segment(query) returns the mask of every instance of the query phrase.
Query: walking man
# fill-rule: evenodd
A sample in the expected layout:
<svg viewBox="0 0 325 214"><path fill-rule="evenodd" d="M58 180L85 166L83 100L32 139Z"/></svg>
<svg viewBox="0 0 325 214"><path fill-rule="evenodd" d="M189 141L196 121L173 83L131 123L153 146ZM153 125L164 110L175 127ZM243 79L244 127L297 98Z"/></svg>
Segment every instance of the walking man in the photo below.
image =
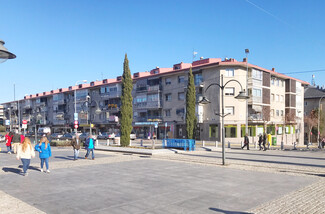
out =
<svg viewBox="0 0 325 214"><path fill-rule="evenodd" d="M95 158L94 154L95 144L94 145L95 140L92 138L92 134L90 132L90 134L86 140L85 144L86 146L87 152L85 158L86 159L87 159L90 153L91 151L92 153L92 160L96 159Z"/></svg>
<svg viewBox="0 0 325 214"><path fill-rule="evenodd" d="M259 150L262 150L262 145L263 139L262 134L259 134L259 141L258 139L259 145Z"/></svg>
<svg viewBox="0 0 325 214"><path fill-rule="evenodd" d="M247 132L244 137L244 146L242 148L243 150L245 146L247 146L247 150L249 150L249 140Z"/></svg>
<svg viewBox="0 0 325 214"><path fill-rule="evenodd" d="M77 133L76 136L72 141L71 144L73 146L74 154L74 160L77 160L79 155L80 143L79 135Z"/></svg>
<svg viewBox="0 0 325 214"><path fill-rule="evenodd" d="M266 151L266 140L267 136L266 138L266 133L264 133L263 138L263 143L264 151Z"/></svg>

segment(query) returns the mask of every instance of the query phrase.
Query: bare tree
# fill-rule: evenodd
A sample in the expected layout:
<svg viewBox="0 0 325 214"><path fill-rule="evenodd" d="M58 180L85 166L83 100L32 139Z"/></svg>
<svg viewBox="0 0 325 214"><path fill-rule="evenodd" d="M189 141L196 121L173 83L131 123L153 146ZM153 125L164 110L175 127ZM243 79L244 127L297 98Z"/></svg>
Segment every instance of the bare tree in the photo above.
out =
<svg viewBox="0 0 325 214"><path fill-rule="evenodd" d="M304 121L307 126L308 130L308 141L307 143L311 142L311 134L313 127L317 127L318 121L317 115L317 111L316 110L312 110L309 115L308 115L304 117Z"/></svg>

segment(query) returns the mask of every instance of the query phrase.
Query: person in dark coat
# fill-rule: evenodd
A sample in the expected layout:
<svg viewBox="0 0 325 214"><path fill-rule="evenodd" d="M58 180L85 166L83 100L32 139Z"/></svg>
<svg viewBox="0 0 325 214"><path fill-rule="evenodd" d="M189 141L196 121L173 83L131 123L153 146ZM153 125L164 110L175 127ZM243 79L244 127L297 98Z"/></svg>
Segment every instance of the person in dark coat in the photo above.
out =
<svg viewBox="0 0 325 214"><path fill-rule="evenodd" d="M264 151L266 151L266 141L267 137L266 133L264 133L263 138L263 143Z"/></svg>
<svg viewBox="0 0 325 214"><path fill-rule="evenodd" d="M79 136L77 133L75 139L74 137L71 143L72 147L73 145L74 153L74 160L77 160L79 155L80 145L80 141Z"/></svg>
<svg viewBox="0 0 325 214"><path fill-rule="evenodd" d="M258 150L262 150L262 146L263 138L262 134L259 135L259 141L258 139L259 144L259 148L261 148Z"/></svg>
<svg viewBox="0 0 325 214"><path fill-rule="evenodd" d="M247 146L247 150L249 150L249 140L247 132L244 137L244 146L242 148L243 150L245 146Z"/></svg>

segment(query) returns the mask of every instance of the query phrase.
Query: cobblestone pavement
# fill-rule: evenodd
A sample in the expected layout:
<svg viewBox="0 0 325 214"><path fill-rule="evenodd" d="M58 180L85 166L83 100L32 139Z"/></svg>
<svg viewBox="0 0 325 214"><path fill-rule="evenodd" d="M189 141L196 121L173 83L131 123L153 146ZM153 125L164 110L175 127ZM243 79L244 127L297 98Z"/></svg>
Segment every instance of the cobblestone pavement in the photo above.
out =
<svg viewBox="0 0 325 214"><path fill-rule="evenodd" d="M65 181L69 183L74 182L63 177L71 174L80 176L80 183L90 179L94 182L94 178L88 176L82 177L84 173L80 174L79 171L88 173L90 167L102 170L108 167L113 171L108 174L105 172L89 175L101 177L109 175L107 183L111 184L110 190L111 198L104 207L97 205L100 201L91 206L95 207L96 213L269 213L325 213L325 159L323 151L313 152L270 151L264 152L252 150L248 151L238 150L226 150L226 166L221 166L221 151L210 152L206 151L182 152L175 154L162 154L151 156L101 151L96 151L96 160L84 160L72 161L72 149L53 148L54 158L50 162L50 167L53 173L48 178L41 176L35 176L35 171L39 170L39 158L32 159L31 170L31 179L38 179L54 185L56 181L60 182ZM88 213L93 212L86 208L80 209L66 207L64 199L68 196L62 194L67 191L75 191L68 186L63 186L69 190L60 190L57 194L63 200L46 195L49 199L43 199L48 203L54 202L62 204L61 208L56 207L46 208L33 199L41 197L39 192L26 196L19 196L18 191L14 186L21 187L33 181L19 178L14 174L20 171L17 167L20 162L13 160L14 156L0 153L1 168L0 177L1 182L9 181L8 188L0 187L0 213ZM174 185L168 178L178 179L183 176L193 176L191 186ZM214 187L208 185L213 181L207 175L218 176L221 172L229 175L223 179L227 183ZM254 185L255 190L250 189L252 181L262 184L265 176L267 184L265 190L269 197L258 196L258 191L263 191L263 186ZM123 184L121 174L133 173L136 180ZM90 189L90 196L106 194L106 187L99 186L96 193ZM207 210L199 207L203 204L224 202ZM146 199L145 203L125 194L135 195L139 194ZM279 175L279 179L284 178L284 182L294 181L287 186L277 181L277 176L272 175ZM160 186L155 186L157 182L171 185L172 190ZM236 206L228 199L222 199L222 197L238 198ZM86 188L81 185L80 190L81 197L75 195L78 200L82 200L82 194ZM128 203L121 203L116 195L124 199L131 197ZM189 174L180 170L185 167L196 174ZM237 193L227 187L236 184L238 191ZM175 175L164 174L163 169L171 170ZM172 198L180 194L184 200L176 200ZM113 174L114 170L122 168L119 174ZM113 179L121 179L122 186L113 186L121 183ZM131 189L138 193L128 192L123 188ZM80 157L84 157L84 151L81 151ZM225 194L214 192L218 189ZM202 185L202 179L206 182L206 186ZM135 186L130 186L131 182L135 182ZM145 188L149 192L140 192ZM188 197L192 205L187 204ZM30 183L35 190L35 183ZM276 183L272 190L272 182ZM244 186L237 184L242 181ZM299 178L309 178L305 181ZM287 187L288 191L281 191ZM161 195L154 195L159 191ZM138 182L139 179L146 183ZM57 192L53 189L48 191ZM275 191L279 192L277 197ZM131 170L131 173L124 170ZM183 193L178 193L178 189Z"/></svg>

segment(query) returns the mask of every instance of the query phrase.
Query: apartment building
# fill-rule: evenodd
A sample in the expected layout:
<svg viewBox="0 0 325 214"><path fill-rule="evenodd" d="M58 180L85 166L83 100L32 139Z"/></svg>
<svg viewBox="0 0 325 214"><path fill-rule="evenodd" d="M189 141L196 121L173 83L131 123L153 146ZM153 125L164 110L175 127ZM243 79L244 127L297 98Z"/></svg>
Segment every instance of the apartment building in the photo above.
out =
<svg viewBox="0 0 325 214"><path fill-rule="evenodd" d="M222 109L221 90L220 86L224 86L224 111L227 115L224 119L224 125L226 141L235 142L241 142L245 132L245 124L248 123L251 140L256 141L259 134L266 132L272 135L274 143L278 144L282 141L288 144L295 142L300 144L303 134L303 104L304 94L303 87L309 83L275 72L274 68L270 70L246 62L246 59L239 61L232 59L209 58L202 59L189 63L178 63L169 68L155 68L150 71L133 73L133 128L138 138L146 138L154 133L161 139L165 137L172 138L185 138L186 134L185 120L186 110L185 103L189 70L192 66L196 89L197 139L211 141L221 141L221 121L220 114ZM94 124L93 130L97 132L118 132L121 102L121 76L114 79L107 79L50 91L27 96L20 100L20 112L15 106L15 102L4 103L5 115L8 119L10 113L12 117L19 114L29 122L29 127L37 126L50 126L53 131L69 131L73 130L74 112L78 114L80 130L88 131L90 124ZM236 95L242 90L247 88L250 97L248 102L235 99ZM203 96L207 97L212 103L205 105L199 103Z"/></svg>

